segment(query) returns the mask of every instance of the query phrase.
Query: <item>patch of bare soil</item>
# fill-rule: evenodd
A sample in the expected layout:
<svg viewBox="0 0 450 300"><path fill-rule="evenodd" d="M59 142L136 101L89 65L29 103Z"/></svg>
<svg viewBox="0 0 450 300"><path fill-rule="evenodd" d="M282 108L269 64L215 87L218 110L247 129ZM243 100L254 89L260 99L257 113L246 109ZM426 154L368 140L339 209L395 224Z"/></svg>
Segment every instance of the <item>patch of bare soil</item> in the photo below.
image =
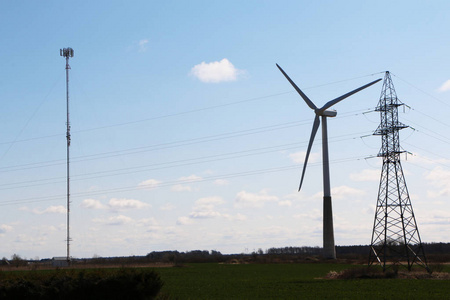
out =
<svg viewBox="0 0 450 300"><path fill-rule="evenodd" d="M444 272L437 272L429 273L425 271L420 272L414 271L409 272L407 271L400 271L396 272L390 271L385 272L368 270L367 268L361 269L356 268L354 269L350 269L339 272L334 271L330 271L323 279L425 279L446 280L450 280L450 273Z"/></svg>

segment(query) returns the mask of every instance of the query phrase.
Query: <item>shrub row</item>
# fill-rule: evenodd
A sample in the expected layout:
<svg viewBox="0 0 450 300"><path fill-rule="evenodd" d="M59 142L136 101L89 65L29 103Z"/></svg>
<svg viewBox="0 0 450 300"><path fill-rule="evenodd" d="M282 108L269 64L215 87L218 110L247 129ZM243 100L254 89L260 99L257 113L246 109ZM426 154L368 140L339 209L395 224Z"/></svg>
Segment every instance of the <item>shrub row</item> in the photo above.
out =
<svg viewBox="0 0 450 300"><path fill-rule="evenodd" d="M163 283L159 275L152 270L146 269L138 269L124 268L120 269L79 270L69 269L50 271L10 272L0 272L0 299L62 299L66 300L77 299L154 299L162 287Z"/></svg>

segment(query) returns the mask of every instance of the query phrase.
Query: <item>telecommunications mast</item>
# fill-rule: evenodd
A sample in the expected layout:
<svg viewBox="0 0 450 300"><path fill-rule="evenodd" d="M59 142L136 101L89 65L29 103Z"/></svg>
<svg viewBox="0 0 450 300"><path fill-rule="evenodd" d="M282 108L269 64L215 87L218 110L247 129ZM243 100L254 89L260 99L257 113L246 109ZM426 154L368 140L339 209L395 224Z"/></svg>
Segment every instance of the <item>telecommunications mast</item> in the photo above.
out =
<svg viewBox="0 0 450 300"><path fill-rule="evenodd" d="M69 68L70 70L69 61L69 57L74 57L74 52L72 48L64 48L60 50L60 55L66 57L66 103L67 115L66 128L67 150L67 263L70 264L70 221L70 171L70 160L69 151L71 138L70 133L69 109Z"/></svg>

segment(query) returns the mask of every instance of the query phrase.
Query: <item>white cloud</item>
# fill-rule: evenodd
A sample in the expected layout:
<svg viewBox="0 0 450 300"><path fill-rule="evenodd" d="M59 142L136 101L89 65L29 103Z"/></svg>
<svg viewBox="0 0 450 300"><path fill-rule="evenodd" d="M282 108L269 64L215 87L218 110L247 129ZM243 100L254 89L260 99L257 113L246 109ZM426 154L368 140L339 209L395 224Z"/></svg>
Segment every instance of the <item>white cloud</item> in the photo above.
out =
<svg viewBox="0 0 450 300"><path fill-rule="evenodd" d="M197 206L212 205L219 205L224 203L224 201L221 197L215 196L211 197L206 197L198 199L195 203Z"/></svg>
<svg viewBox="0 0 450 300"><path fill-rule="evenodd" d="M450 90L450 79L446 81L439 87L438 91L441 92L445 92Z"/></svg>
<svg viewBox="0 0 450 300"><path fill-rule="evenodd" d="M239 221L243 221L247 220L247 217L245 215L238 213L234 218L234 219Z"/></svg>
<svg viewBox="0 0 450 300"><path fill-rule="evenodd" d="M5 224L1 224L3 225L0 225L0 234L3 234L9 232L13 230L13 227Z"/></svg>
<svg viewBox="0 0 450 300"><path fill-rule="evenodd" d="M208 63L204 62L194 66L191 70L190 74L198 78L200 81L208 83L215 83L229 81L236 81L238 76L245 71L236 69L232 63L227 59L225 58L221 60Z"/></svg>
<svg viewBox="0 0 450 300"><path fill-rule="evenodd" d="M113 210L130 209L139 209L147 207L151 207L151 205L141 201L133 199L128 199L124 198L120 199L115 198L111 198L108 203L108 205L102 204L99 200L91 199L86 199L82 201L81 206L88 209L109 209Z"/></svg>
<svg viewBox="0 0 450 300"><path fill-rule="evenodd" d="M191 218L195 218L193 219L200 218L213 218L220 217L221 215L221 213L214 211L194 211L188 216Z"/></svg>
<svg viewBox="0 0 450 300"><path fill-rule="evenodd" d="M42 236L38 233L39 234L34 234L30 235L26 234L20 234L15 237L15 242L27 244L33 246L30 248L35 249L34 246L39 246L39 247L47 244L46 242L48 239L48 237Z"/></svg>
<svg viewBox="0 0 450 300"><path fill-rule="evenodd" d="M320 211L316 209L313 209L313 210L306 213L297 214L293 215L293 218L301 220L307 220L309 223L312 219L312 221L321 221L323 217L323 213Z"/></svg>
<svg viewBox="0 0 450 300"><path fill-rule="evenodd" d="M131 218L123 215L119 215L117 216L113 216L106 219L94 219L93 222L106 224L109 225L122 225L131 223L134 221Z"/></svg>
<svg viewBox="0 0 450 300"><path fill-rule="evenodd" d="M281 200L283 201L279 201L278 204L280 206L288 206L288 207L292 206L292 202L289 200Z"/></svg>
<svg viewBox="0 0 450 300"><path fill-rule="evenodd" d="M167 211L168 211L172 210L176 208L176 206L170 203L167 203L165 204L161 206L160 205L160 210Z"/></svg>
<svg viewBox="0 0 450 300"><path fill-rule="evenodd" d="M160 181L153 179L149 179L144 181L140 183L139 182L139 187L141 187L145 189L153 189L158 187L161 182L162 181Z"/></svg>
<svg viewBox="0 0 450 300"><path fill-rule="evenodd" d="M270 227L262 228L260 232L262 238L269 239L273 240L277 238L283 237L283 239L286 239L287 235L288 237L292 231L292 229L284 227L278 226L272 226Z"/></svg>
<svg viewBox="0 0 450 300"><path fill-rule="evenodd" d="M435 241L444 241L448 240L448 235L444 234L450 232L450 212L444 208L439 210L430 210L424 211L416 216L416 218L422 238L422 240Z"/></svg>
<svg viewBox="0 0 450 300"><path fill-rule="evenodd" d="M220 186L224 186L229 184L229 181L227 180L222 179L218 179L214 181L214 184Z"/></svg>
<svg viewBox="0 0 450 300"><path fill-rule="evenodd" d="M188 225L193 224L193 220L191 218L187 217L179 217L177 220L177 225Z"/></svg>
<svg viewBox="0 0 450 300"><path fill-rule="evenodd" d="M285 199L293 201L300 201L306 200L310 199L303 194L304 193L300 193L297 191L293 192L295 193L288 194L282 197Z"/></svg>
<svg viewBox="0 0 450 300"><path fill-rule="evenodd" d="M331 190L331 195L333 199L342 199L349 198L354 199L355 197L359 197L364 196L366 192L362 190L357 189L347 186L339 186L337 187L333 187ZM313 198L318 199L322 199L323 197L323 193L322 191L313 195Z"/></svg>
<svg viewBox="0 0 450 300"><path fill-rule="evenodd" d="M436 198L442 196L449 196L450 194L450 171L445 170L441 167L436 167L431 171L427 172L426 177L425 177L431 184L437 188L438 188L438 190L434 189L433 191L428 191L428 196L432 198Z"/></svg>
<svg viewBox="0 0 450 300"><path fill-rule="evenodd" d="M247 216L246 216L242 214L238 213L238 214L234 216L227 214L222 214L222 217L230 221L245 221L247 220Z"/></svg>
<svg viewBox="0 0 450 300"><path fill-rule="evenodd" d="M191 175L183 177L180 177L179 180L181 181L190 182L194 182L202 180L202 177L198 176L194 174Z"/></svg>
<svg viewBox="0 0 450 300"><path fill-rule="evenodd" d="M244 207L262 207L266 202L273 201L278 201L278 197L268 195L267 191L264 190L258 193L251 193L244 191L239 192L236 196L235 201L235 207L241 208Z"/></svg>
<svg viewBox="0 0 450 300"><path fill-rule="evenodd" d="M43 235L47 235L51 232L55 232L59 230L66 230L65 225L65 223L61 228L61 226L58 228L52 225L41 225L33 226L32 229L37 231L43 234Z"/></svg>
<svg viewBox="0 0 450 300"><path fill-rule="evenodd" d="M359 197L365 195L365 191L357 189L347 186L338 186L340 187L336 187L332 188L331 193L334 199L341 199L349 197Z"/></svg>
<svg viewBox="0 0 450 300"><path fill-rule="evenodd" d="M185 192L183 191L191 192L193 190L191 186L178 184L179 185L175 185L171 187L171 190L177 192Z"/></svg>
<svg viewBox="0 0 450 300"><path fill-rule="evenodd" d="M102 204L99 200L91 199L84 199L81 204L81 207L89 209L106 209L107 207L106 205Z"/></svg>
<svg viewBox="0 0 450 300"><path fill-rule="evenodd" d="M379 181L380 179L380 174L381 170L369 169L365 169L358 173L352 173L350 174L350 178L351 180L360 182L363 181Z"/></svg>
<svg viewBox="0 0 450 300"><path fill-rule="evenodd" d="M132 224L135 226L150 228L154 228L158 227L158 223L155 218L147 218L139 219L137 220L127 216L123 215L116 215L118 216L113 216L106 218L96 218L92 220L95 223L117 226L115 225L123 225Z"/></svg>
<svg viewBox="0 0 450 300"><path fill-rule="evenodd" d="M426 176L426 179L432 181L433 184L437 186L445 186L449 184L450 184L450 171L444 170L442 167L438 166L440 167L435 167L432 171L428 172Z"/></svg>
<svg viewBox="0 0 450 300"><path fill-rule="evenodd" d="M143 39L138 42L139 50L137 51L141 52L145 52L147 49L147 45L149 41L148 39Z"/></svg>
<svg viewBox="0 0 450 300"><path fill-rule="evenodd" d="M194 190L191 186L183 184L176 184L178 185L173 185L171 188L172 191L179 192L190 192ZM188 183L201 181L203 178L194 174L191 175L183 177L181 177L177 180L179 181Z"/></svg>
<svg viewBox="0 0 450 300"><path fill-rule="evenodd" d="M306 151L302 151L298 152L289 154L289 158L295 163L299 163L303 164L305 159L306 153ZM310 152L310 155L308 159L308 164L310 163L314 163L320 160L320 153L314 152Z"/></svg>
<svg viewBox="0 0 450 300"><path fill-rule="evenodd" d="M445 165L450 164L450 159L442 158L437 159L435 158L431 158L416 152L412 155L408 156L406 162L411 162L417 165L419 165L427 169L431 168L432 166L441 165Z"/></svg>
<svg viewBox="0 0 450 300"><path fill-rule="evenodd" d="M223 199L220 197L215 196L211 197L206 197L198 199L195 203L193 210L194 211L190 213L189 217L194 219L201 218L213 218L220 217L223 215L219 212L215 211L215 207L216 205L220 205L224 203Z"/></svg>
<svg viewBox="0 0 450 300"><path fill-rule="evenodd" d="M63 206L51 206L43 210L35 209L33 211L34 214L43 214L52 213L65 214L67 211L65 207Z"/></svg>
<svg viewBox="0 0 450 300"><path fill-rule="evenodd" d="M113 209L139 209L147 207L150 207L150 205L141 201L133 199L127 199L123 198L121 199L113 198L108 202L109 206Z"/></svg>
<svg viewBox="0 0 450 300"><path fill-rule="evenodd" d="M136 221L136 225L141 226L154 226L158 225L158 223L156 219L152 217L151 218L147 218L141 219Z"/></svg>
<svg viewBox="0 0 450 300"><path fill-rule="evenodd" d="M450 212L439 210L434 210L426 212L425 212L423 216L421 216L421 224L443 225L449 226L450 224Z"/></svg>

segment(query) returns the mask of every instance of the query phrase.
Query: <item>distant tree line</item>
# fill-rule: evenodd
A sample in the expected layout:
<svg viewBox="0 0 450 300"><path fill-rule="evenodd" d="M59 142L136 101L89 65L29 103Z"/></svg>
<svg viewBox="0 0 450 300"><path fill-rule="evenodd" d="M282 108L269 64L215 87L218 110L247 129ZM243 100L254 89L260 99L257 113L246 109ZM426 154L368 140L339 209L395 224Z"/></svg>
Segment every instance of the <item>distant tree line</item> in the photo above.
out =
<svg viewBox="0 0 450 300"><path fill-rule="evenodd" d="M271 248L270 248L266 250L266 254L273 255L319 255L323 249L319 247L295 247L289 246L291 247Z"/></svg>
<svg viewBox="0 0 450 300"><path fill-rule="evenodd" d="M229 254L224 254L215 250L197 250L182 252L176 250L162 251L153 251L144 256L112 257L101 257L95 254L93 258L77 259L72 260L73 264L102 265L135 265L153 263L170 263L175 265L186 263L252 263L250 262L262 263L294 262L317 261L321 259L322 251L322 247L311 247L305 246L301 247L291 246L285 247L273 247L265 250L259 249L251 253ZM357 261L363 264L368 258L370 249L370 245L352 245L350 246L336 246L336 252L338 259ZM424 249L428 262L435 263L439 263L450 262L450 243L423 243ZM0 262L0 266L16 267L25 266L32 264L51 264L51 259L29 260L23 258L16 254L14 254L9 261L4 257Z"/></svg>
<svg viewBox="0 0 450 300"><path fill-rule="evenodd" d="M195 263L212 262L224 262L228 256L221 254L221 252L213 250L209 251L205 250L194 250L186 252L170 251L156 251L149 253L146 257L149 261L160 262L180 263L189 262Z"/></svg>

